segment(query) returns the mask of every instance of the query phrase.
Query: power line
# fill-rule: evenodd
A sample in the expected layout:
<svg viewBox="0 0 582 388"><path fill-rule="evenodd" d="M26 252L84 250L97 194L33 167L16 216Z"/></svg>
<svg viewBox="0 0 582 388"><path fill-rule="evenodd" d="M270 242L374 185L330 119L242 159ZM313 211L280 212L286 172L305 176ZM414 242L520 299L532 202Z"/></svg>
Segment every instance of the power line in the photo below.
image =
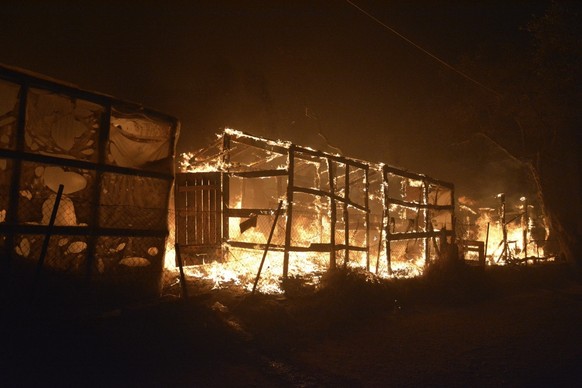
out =
<svg viewBox="0 0 582 388"><path fill-rule="evenodd" d="M368 17L388 30L406 42L413 46L441 64L446 67L458 74L464 78L486 90L491 93L495 94L497 97L501 97L501 94L490 88L461 71L457 69L448 63L417 44L383 22L374 16L351 1L350 0L346 0L346 2Z"/></svg>

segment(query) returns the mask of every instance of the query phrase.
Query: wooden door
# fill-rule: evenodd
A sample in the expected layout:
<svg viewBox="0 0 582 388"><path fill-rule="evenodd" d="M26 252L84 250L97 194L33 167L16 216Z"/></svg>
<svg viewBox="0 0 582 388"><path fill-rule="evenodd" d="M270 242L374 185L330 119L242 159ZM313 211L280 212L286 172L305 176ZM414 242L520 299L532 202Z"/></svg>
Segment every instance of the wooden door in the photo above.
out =
<svg viewBox="0 0 582 388"><path fill-rule="evenodd" d="M220 247L221 241L221 190L220 173L179 173L176 177L175 203L176 207L176 240L180 245L182 258L185 265L201 264L204 260L212 259L211 255L216 254Z"/></svg>

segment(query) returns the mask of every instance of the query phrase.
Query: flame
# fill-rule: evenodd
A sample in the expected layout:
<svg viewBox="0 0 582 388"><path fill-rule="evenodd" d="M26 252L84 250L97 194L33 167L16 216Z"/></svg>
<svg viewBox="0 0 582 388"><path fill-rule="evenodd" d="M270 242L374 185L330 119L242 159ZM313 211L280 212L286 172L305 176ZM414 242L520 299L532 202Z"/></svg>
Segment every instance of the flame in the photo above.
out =
<svg viewBox="0 0 582 388"><path fill-rule="evenodd" d="M350 250L348 258L344 249L335 251L336 265L354 268L369 268L382 278L397 277L412 277L421 275L424 269L426 245L415 240L410 249L408 243L394 242L402 251L392 251L391 268L388 268L385 245L381 232L379 237L374 237L375 242L370 241L370 253ZM209 262L185 268L186 275L211 282L214 289L232 285L243 288L248 291L252 290L264 253L262 249L237 248L223 241L221 257L209 258ZM291 229L291 246L309 249L312 244L330 244L332 229L331 206L326 197L315 196L314 200L305 208L305 204L294 204L299 208L303 205L302 212L294 209ZM240 170L252 169L255 163L276 165L278 158L285 157L285 153L261 153L258 161L232 162L226 153L232 150L224 150L221 134L209 153L207 148L194 152L182 154L179 167L182 172L232 172ZM289 258L288 275L300 277L306 282L317 286L321 277L330 267L331 252L299 252L291 250L288 254ZM276 246L267 252L257 286L258 292L274 294L282 293L281 283L285 253L282 249L281 234L279 230ZM270 230L265 227L252 227L241 233L240 224L245 218L229 217L229 241L266 244ZM249 138L284 150L292 147L290 142L258 138L233 129L225 129L224 134L237 138ZM350 225L349 245L361 248L366 246L366 223L361 221L355 229ZM341 206L337 204L336 244L345 244L345 230L338 225L344 224ZM403 179L401 190L404 198L408 186L420 189L425 184L423 180ZM383 182L376 193L369 192L369 199L383 203L383 189L387 188L387 183ZM174 247L168 246L166 257L166 269L172 270L175 257ZM242 209L242 196L235 197L231 192L230 209ZM346 190L335 176L336 195L343 197ZM402 213L401 218L405 219L407 215L406 209L391 204L391 211ZM275 168L288 171L289 160ZM360 189L363 193L367 182L364 175ZM317 162L306 159L303 163L318 166ZM174 235L174 223L170 223L170 236ZM385 226L388 221L387 212L382 217ZM412 202L420 204L423 200L419 198ZM286 225L285 214L280 225ZM352 187L352 193L359 189ZM317 175L316 180L320 180L321 176ZM384 164L378 164L380 170ZM315 151L308 147L302 148Z"/></svg>
<svg viewBox="0 0 582 388"><path fill-rule="evenodd" d="M525 218L525 206L534 207L523 203L515 208L518 214L513 216L513 218L507 217L505 228L507 237L504 241L503 223L499 213L499 209L485 208L480 208L478 212L479 216L476 221L477 232L473 237L477 240L487 242L485 250L487 265L505 265L515 261L524 261L528 262L532 261L536 258L541 258L545 256L543 245L532 236L532 231L534 227L544 227L546 236L549 232L547 226L534 225L534 220L530 218ZM468 252L469 258L476 260L478 253ZM470 233L466 233L465 237L470 239ZM478 213L469 208L471 213L476 214Z"/></svg>

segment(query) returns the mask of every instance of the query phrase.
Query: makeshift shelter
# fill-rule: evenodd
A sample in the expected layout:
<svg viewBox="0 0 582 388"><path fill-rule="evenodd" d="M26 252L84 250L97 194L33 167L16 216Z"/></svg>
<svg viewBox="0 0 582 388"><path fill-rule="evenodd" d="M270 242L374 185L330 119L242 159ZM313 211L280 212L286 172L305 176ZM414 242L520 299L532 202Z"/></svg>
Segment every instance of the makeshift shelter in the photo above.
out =
<svg viewBox="0 0 582 388"><path fill-rule="evenodd" d="M165 114L101 94L85 91L71 85L17 69L0 66L0 247L4 272L13 277L29 277L31 268L55 274L65 274L71 278L89 279L126 288L139 297L159 293L168 231L168 205L174 177L174 152L178 126L176 119ZM62 197L58 191L62 184Z"/></svg>
<svg viewBox="0 0 582 388"><path fill-rule="evenodd" d="M177 174L176 203L176 238L181 247L186 264L197 264L210 260L217 255L225 257L234 250L280 252L283 277L304 271L307 266L315 271L340 266L356 266L387 276L391 274L411 276L421 273L426 263L437 258L444 238L450 242L454 237L454 188L453 184L379 163L374 163L320 151L283 141L270 140L227 129L220 135L215 143L196 152L183 155L181 173Z"/></svg>

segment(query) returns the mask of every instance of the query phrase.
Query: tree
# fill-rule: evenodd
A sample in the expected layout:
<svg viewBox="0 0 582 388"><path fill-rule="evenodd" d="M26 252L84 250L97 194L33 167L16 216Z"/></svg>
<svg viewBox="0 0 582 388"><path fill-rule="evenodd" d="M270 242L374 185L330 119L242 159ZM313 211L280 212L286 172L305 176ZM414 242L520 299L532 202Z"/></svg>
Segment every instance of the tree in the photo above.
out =
<svg viewBox="0 0 582 388"><path fill-rule="evenodd" d="M582 182L581 100L582 38L582 5L577 2L553 2L543 16L532 19L525 28L530 39L530 44L517 47L497 48L494 54L480 54L464 61L462 65L466 72L495 90L496 94L476 90L460 99L455 118L462 124L464 137L469 133L487 138L529 171L535 183L540 201L550 227L551 238L557 243L559 254L569 261L582 265Z"/></svg>

